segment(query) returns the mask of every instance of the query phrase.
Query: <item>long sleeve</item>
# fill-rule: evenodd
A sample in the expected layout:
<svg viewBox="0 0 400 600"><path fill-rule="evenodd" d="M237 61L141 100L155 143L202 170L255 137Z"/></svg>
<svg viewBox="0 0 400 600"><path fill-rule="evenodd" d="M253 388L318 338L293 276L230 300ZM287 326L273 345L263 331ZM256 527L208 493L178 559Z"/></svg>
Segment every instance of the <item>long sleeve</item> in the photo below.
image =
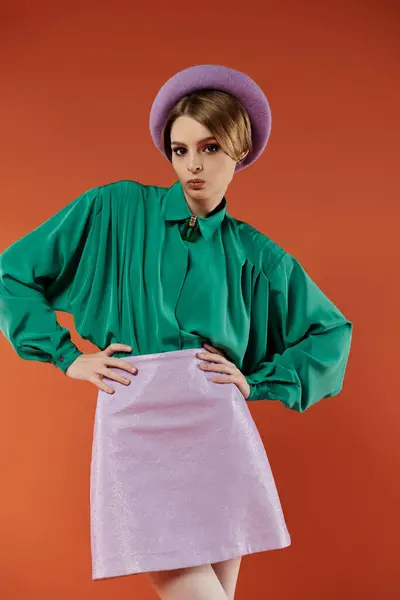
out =
<svg viewBox="0 0 400 600"><path fill-rule="evenodd" d="M257 369L246 377L251 389L248 400L267 399L278 399L288 408L301 412L322 399L334 396L341 392L350 349L352 334L352 324L320 289L297 260L286 252L268 275L269 283L268 314L268 355L266 349L265 360L258 364Z"/></svg>
<svg viewBox="0 0 400 600"><path fill-rule="evenodd" d="M65 373L70 364L82 353L72 342L69 330L60 326L56 319L56 314L51 305L51 299L56 295L67 298L69 285L77 270L82 256L85 251L85 244L93 220L99 209L97 187L85 192L33 230L6 248L0 256L0 330L11 344L18 355L24 359L52 363Z"/></svg>

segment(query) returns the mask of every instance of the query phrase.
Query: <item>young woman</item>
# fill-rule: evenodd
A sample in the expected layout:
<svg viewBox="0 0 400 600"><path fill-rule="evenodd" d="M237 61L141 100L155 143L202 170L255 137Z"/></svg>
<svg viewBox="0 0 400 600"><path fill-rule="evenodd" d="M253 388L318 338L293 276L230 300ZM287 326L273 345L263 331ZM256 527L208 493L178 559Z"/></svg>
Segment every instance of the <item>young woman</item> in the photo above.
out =
<svg viewBox="0 0 400 600"><path fill-rule="evenodd" d="M156 146L171 163L178 180L170 187L147 185L131 180L122 180L90 189L4 251L0 257L0 323L2 331L21 358L50 362L71 378L89 381L98 386L91 469L91 544L94 579L146 572L161 599L233 599L242 555L289 546L291 542L268 457L246 402L259 399L277 400L290 409L302 412L323 398L333 397L341 391L351 343L352 324L317 286L297 260L264 233L228 214L226 191L236 172L252 164L263 152L270 134L271 112L262 90L244 73L219 65L198 65L177 73L160 88L150 112L150 131ZM83 354L72 342L69 331L57 323L55 309L72 313L78 333L100 348L99 352Z"/></svg>

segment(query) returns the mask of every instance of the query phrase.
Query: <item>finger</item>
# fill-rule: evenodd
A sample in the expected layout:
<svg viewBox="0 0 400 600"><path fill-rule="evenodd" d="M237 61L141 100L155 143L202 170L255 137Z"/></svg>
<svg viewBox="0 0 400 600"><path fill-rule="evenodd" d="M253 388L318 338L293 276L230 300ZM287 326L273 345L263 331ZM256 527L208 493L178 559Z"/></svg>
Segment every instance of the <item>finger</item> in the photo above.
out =
<svg viewBox="0 0 400 600"><path fill-rule="evenodd" d="M110 357L107 356L106 360L102 362L107 366L112 366L123 369L127 370L127 371L135 374L137 372L137 368L133 365L127 362L122 359Z"/></svg>
<svg viewBox="0 0 400 600"><path fill-rule="evenodd" d="M235 383L234 378L233 380L232 376L226 375L228 376L223 376L211 378L211 382L212 381L216 383Z"/></svg>
<svg viewBox="0 0 400 600"><path fill-rule="evenodd" d="M214 361L219 362L226 362L227 359L225 357L218 353L214 353L202 350L200 353L198 353L199 358L206 360Z"/></svg>
<svg viewBox="0 0 400 600"><path fill-rule="evenodd" d="M132 347L128 345L119 343L111 343L104 351L104 352L107 356L111 356L114 352L122 351L126 351L128 352L132 351Z"/></svg>
<svg viewBox="0 0 400 600"><path fill-rule="evenodd" d="M113 393L114 395L115 391L113 388L103 385L99 384L97 387L107 393L112 395Z"/></svg>
<svg viewBox="0 0 400 600"><path fill-rule="evenodd" d="M232 369L236 370L236 366L233 362L229 361L226 357L218 353L204 352L203 350L199 355L198 357L203 360L209 361L216 364L224 364L228 366Z"/></svg>
<svg viewBox="0 0 400 600"><path fill-rule="evenodd" d="M204 347L209 349L214 353L216 353L220 355L224 356L224 353L222 351L215 347L210 344L204 343L203 345Z"/></svg>
<svg viewBox="0 0 400 600"><path fill-rule="evenodd" d="M232 374L231 367L228 365L224 363L212 364L203 363L199 365L202 370L203 370L220 372Z"/></svg>
<svg viewBox="0 0 400 600"><path fill-rule="evenodd" d="M132 381L123 375L111 370L112 369L107 369L107 367L101 367L98 371L99 377L105 377L112 380L119 382L128 386L131 382Z"/></svg>
<svg viewBox="0 0 400 600"><path fill-rule="evenodd" d="M107 385L100 381L101 380L96 378L91 380L99 389L107 393L112 394L116 391L115 390Z"/></svg>

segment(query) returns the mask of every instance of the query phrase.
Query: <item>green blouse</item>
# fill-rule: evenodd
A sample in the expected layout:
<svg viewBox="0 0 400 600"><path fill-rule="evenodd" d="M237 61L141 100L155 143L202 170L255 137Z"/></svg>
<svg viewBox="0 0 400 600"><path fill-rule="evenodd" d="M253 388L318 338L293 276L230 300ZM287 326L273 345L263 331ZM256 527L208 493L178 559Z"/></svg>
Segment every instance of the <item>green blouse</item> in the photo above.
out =
<svg viewBox="0 0 400 600"><path fill-rule="evenodd" d="M341 391L352 338L352 324L317 286L295 258L264 234L248 224L228 215L226 196L208 217L197 217L194 227L187 227L191 214L179 180L169 188L122 180L89 189L33 230L13 243L0 254L0 329L21 358L51 363L63 371L82 353L71 340L70 332L57 322L55 310L72 313L77 332L102 350L114 342L130 345L133 352L115 352L114 358L200 347L206 342L220 348L245 376L252 389L248 400L264 399L281 401L286 407L301 412L323 398L334 396Z"/></svg>

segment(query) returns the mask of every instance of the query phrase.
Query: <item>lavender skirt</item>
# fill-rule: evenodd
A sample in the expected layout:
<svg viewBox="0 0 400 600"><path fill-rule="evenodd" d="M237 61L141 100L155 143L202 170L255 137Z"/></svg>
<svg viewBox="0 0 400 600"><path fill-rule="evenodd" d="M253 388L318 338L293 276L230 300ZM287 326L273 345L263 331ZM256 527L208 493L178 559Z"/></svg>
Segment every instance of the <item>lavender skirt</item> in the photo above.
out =
<svg viewBox="0 0 400 600"><path fill-rule="evenodd" d="M214 371L203 371L198 366L204 361L196 357L200 348L124 357L138 368L137 376L118 368L112 368L132 380L129 387L108 378L102 380L115 389L114 395L99 390L95 416L91 467L90 496L92 580L144 572L179 568L216 562L252 553L287 547L291 542L270 465L260 436L243 395L234 383L213 383L210 378L220 376Z"/></svg>

